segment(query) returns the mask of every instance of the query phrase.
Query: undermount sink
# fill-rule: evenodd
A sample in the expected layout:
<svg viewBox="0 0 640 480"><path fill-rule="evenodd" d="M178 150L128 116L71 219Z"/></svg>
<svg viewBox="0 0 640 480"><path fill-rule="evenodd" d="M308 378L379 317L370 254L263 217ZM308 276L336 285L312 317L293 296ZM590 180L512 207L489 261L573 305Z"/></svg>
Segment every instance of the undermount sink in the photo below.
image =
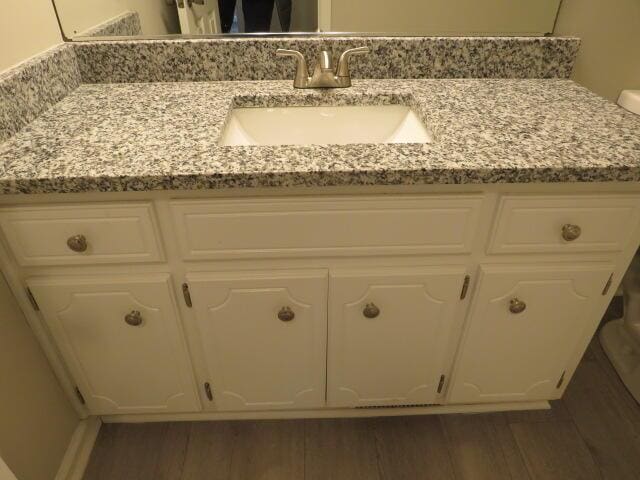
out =
<svg viewBox="0 0 640 480"><path fill-rule="evenodd" d="M231 112L219 143L224 146L269 145L326 145L412 143L430 143L433 136L410 107L401 105L382 105L380 106L313 106L268 108L264 107L234 108Z"/></svg>

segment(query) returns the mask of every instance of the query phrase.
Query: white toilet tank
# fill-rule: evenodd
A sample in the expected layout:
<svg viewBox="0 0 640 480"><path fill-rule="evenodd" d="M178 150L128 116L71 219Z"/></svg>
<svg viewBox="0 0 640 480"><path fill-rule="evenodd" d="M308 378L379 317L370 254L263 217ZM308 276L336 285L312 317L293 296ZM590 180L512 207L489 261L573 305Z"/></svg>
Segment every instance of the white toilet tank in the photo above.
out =
<svg viewBox="0 0 640 480"><path fill-rule="evenodd" d="M640 90L623 90L620 95L618 99L618 105L635 114L640 115Z"/></svg>

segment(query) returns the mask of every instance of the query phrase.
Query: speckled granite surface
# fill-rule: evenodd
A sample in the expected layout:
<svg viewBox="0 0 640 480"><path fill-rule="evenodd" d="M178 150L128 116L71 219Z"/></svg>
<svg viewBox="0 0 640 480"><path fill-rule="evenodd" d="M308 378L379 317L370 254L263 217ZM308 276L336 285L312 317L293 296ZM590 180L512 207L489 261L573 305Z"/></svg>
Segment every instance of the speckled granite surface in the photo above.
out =
<svg viewBox="0 0 640 480"><path fill-rule="evenodd" d="M20 193L228 188L234 187L457 183L640 181L640 119L568 80L431 80L359 80L352 88L330 91L295 91L289 81L83 85L0 147L0 193ZM221 147L216 144L231 105L305 105L359 103L410 103L436 135L432 144L251 147Z"/></svg>
<svg viewBox="0 0 640 480"><path fill-rule="evenodd" d="M0 75L0 142L7 139L33 120L42 112L66 96L80 85L80 74L73 46L66 44L55 48Z"/></svg>
<svg viewBox="0 0 640 480"><path fill-rule="evenodd" d="M112 19L78 34L75 38L90 37L128 36L135 36L142 35L141 25L139 15L137 12L128 11L123 13Z"/></svg>
<svg viewBox="0 0 640 480"><path fill-rule="evenodd" d="M354 78L569 78L580 43L578 38L536 37L346 37L299 38L267 38L172 40L156 40L77 43L75 46L84 83L189 81L242 80L273 80L294 78L294 61L289 58L277 58L274 51L278 48L296 49L303 52L312 66L321 48L329 48L336 56L347 48L365 45L371 49L371 54L353 59L352 74Z"/></svg>

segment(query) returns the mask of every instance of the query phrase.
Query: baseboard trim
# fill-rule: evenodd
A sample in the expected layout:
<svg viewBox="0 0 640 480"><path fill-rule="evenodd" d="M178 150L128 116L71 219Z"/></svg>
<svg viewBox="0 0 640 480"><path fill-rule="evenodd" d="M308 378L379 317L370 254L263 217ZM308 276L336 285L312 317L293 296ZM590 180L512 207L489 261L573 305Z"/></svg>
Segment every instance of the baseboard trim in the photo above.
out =
<svg viewBox="0 0 640 480"><path fill-rule="evenodd" d="M459 413L481 413L506 411L550 409L548 401L536 401L534 402L519 402L484 404L466 405L439 405L420 407L380 408L369 408L355 409L351 408L284 411L273 410L269 411L235 412L210 412L159 414L134 414L101 416L102 423L135 423L181 421L249 420L272 419L330 418L400 416Z"/></svg>
<svg viewBox="0 0 640 480"><path fill-rule="evenodd" d="M83 476L100 429L102 422L99 417L91 416L81 421L74 432L55 478L55 480L81 480Z"/></svg>

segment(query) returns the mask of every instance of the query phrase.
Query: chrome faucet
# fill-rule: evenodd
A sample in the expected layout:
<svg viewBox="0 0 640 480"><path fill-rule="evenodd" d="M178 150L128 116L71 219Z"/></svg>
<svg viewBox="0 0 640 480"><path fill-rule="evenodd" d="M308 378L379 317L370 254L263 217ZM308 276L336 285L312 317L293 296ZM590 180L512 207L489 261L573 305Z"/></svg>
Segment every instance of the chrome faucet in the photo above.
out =
<svg viewBox="0 0 640 480"><path fill-rule="evenodd" d="M320 51L312 77L309 74L306 60L300 51L294 50L279 49L275 52L277 56L290 56L296 58L297 62L297 66L294 81L294 88L342 88L351 86L351 79L349 67L349 60L352 55L368 53L369 47L359 47L344 51L341 55L338 61L337 67L335 67L331 53L325 49Z"/></svg>

